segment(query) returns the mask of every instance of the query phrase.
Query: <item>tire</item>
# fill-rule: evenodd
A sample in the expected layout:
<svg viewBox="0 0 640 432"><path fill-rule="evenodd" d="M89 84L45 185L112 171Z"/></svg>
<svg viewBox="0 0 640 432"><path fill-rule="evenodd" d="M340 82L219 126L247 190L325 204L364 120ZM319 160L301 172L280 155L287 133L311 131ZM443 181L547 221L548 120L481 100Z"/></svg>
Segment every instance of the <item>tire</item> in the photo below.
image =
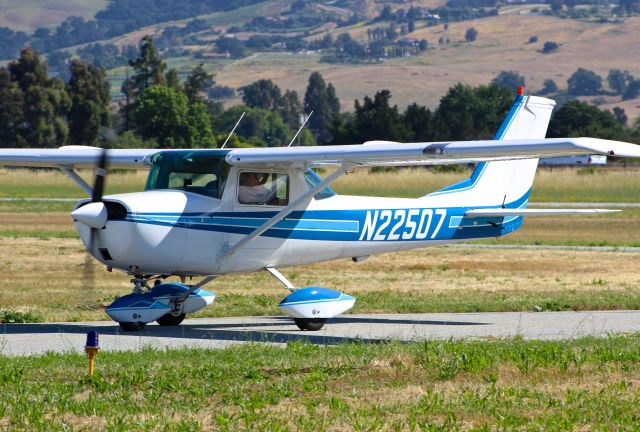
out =
<svg viewBox="0 0 640 432"><path fill-rule="evenodd" d="M307 331L317 331L322 329L326 323L327 319L322 318L314 319L294 318L294 321L300 330Z"/></svg>
<svg viewBox="0 0 640 432"><path fill-rule="evenodd" d="M161 326L177 326L182 323L183 320L185 319L186 313L183 313L177 316L170 313L169 312L156 320L156 322Z"/></svg>
<svg viewBox="0 0 640 432"><path fill-rule="evenodd" d="M119 324L120 328L124 331L142 331L146 327L146 323L144 322L119 322Z"/></svg>

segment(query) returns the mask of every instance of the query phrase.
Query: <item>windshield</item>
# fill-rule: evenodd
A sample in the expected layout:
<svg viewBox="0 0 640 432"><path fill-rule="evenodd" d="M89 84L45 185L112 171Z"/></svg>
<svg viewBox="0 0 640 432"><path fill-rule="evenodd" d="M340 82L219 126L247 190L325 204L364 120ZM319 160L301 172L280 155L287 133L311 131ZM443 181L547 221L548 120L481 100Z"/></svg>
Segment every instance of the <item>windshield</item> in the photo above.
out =
<svg viewBox="0 0 640 432"><path fill-rule="evenodd" d="M216 198L221 198L229 171L229 165L223 160L228 151L176 151L156 153L151 159L152 165L144 190L172 189L195 193Z"/></svg>
<svg viewBox="0 0 640 432"><path fill-rule="evenodd" d="M321 183L323 180L316 172L311 169L307 169L304 174L305 179L310 189ZM314 197L317 200L328 198L336 195L336 194L331 187L328 186L318 192Z"/></svg>

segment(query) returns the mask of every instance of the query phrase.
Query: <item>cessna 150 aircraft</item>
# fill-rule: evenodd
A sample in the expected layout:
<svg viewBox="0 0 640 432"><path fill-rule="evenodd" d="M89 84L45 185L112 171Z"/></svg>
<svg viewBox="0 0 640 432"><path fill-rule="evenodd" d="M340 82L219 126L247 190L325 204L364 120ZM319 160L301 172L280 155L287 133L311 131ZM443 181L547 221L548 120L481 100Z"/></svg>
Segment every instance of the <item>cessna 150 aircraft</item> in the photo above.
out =
<svg viewBox="0 0 640 432"><path fill-rule="evenodd" d="M56 149L0 149L0 166L57 167L63 171L92 197L79 202L71 214L80 236L89 252L109 269L118 269L133 276L133 292L114 301L105 311L125 330L140 330L153 320L162 325L179 325L186 315L210 304L215 297L201 287L222 275L267 270L292 292L279 305L304 330L320 330L327 320L353 307L355 298L333 290L319 287L296 288L276 269L342 258L365 259L368 255L505 235L520 228L524 216L600 212L607 210L526 209L539 157L591 154L640 158L640 146L621 142L588 138L544 139L554 104L552 100L519 94L494 140L413 143L367 142L362 145L202 150L109 150L108 155L98 148L73 146ZM416 199L340 196L329 187L332 182L359 167L449 164L478 163L469 179ZM143 192L102 196L106 164L112 168L149 168L148 180ZM92 188L75 173L76 168L96 168L96 179ZM311 168L335 166L323 180ZM192 285L183 284L187 277L202 276L202 281ZM178 276L183 283L158 283L170 276Z"/></svg>

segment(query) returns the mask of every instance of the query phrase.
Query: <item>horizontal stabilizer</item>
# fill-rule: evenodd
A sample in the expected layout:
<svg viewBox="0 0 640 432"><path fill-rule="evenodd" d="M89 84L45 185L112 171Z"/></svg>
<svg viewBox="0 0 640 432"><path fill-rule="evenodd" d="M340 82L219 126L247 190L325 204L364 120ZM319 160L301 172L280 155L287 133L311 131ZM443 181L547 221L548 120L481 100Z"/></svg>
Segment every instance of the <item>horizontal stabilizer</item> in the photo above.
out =
<svg viewBox="0 0 640 432"><path fill-rule="evenodd" d="M491 217L514 216L541 216L564 215L587 214L598 214L619 212L621 210L601 209L518 209L495 208L491 209L473 209L465 212L465 217Z"/></svg>

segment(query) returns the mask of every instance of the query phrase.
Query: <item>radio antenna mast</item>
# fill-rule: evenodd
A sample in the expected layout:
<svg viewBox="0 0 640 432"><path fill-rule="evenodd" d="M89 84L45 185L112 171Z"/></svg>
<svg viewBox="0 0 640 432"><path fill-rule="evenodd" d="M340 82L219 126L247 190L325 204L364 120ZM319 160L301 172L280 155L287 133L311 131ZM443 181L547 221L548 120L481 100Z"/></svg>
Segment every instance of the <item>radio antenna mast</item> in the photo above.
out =
<svg viewBox="0 0 640 432"><path fill-rule="evenodd" d="M228 142L235 130L244 116L245 114L245 112L244 111L236 123L233 128L228 135L226 139L220 148L223 149Z"/></svg>

